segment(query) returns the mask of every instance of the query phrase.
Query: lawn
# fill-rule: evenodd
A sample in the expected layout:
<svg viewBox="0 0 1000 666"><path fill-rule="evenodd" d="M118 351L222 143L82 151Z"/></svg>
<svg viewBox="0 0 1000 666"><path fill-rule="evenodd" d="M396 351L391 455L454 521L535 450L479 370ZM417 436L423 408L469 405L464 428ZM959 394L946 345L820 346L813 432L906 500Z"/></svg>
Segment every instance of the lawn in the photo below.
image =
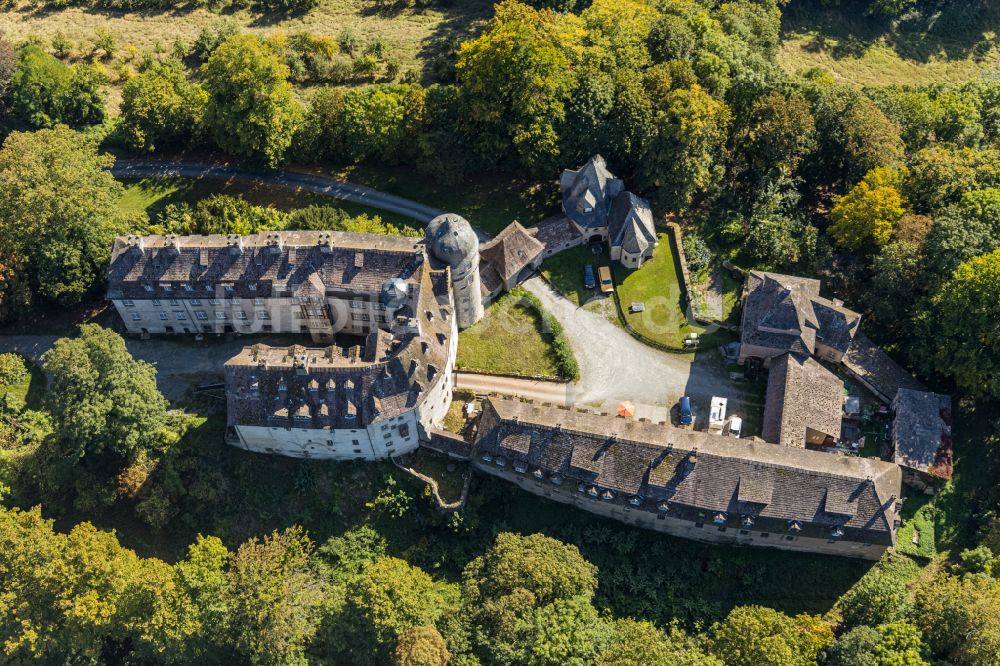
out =
<svg viewBox="0 0 1000 666"><path fill-rule="evenodd" d="M425 75L429 62L472 34L477 22L491 16L493 3L474 0L453 0L446 4L436 3L431 7L416 9L395 8L380 12L372 0L320 0L317 7L303 14L263 14L246 11L226 11L224 16L246 31L262 35L281 33L288 35L301 31L334 37L351 30L363 44L379 37L387 42L389 55L399 61L401 75L412 70L421 78ZM53 9L49 2L44 9L34 8L15 0L14 5L0 12L0 33L17 42L35 34L47 42L59 32L74 44L74 55L90 54L97 29L107 30L117 38L119 52L122 57L144 50L169 51L176 39L190 46L204 28L212 28L220 19L220 15L207 9L119 12L102 11L90 8Z"/></svg>
<svg viewBox="0 0 1000 666"><path fill-rule="evenodd" d="M460 333L457 363L459 369L489 373L537 376L554 378L559 376L558 368L552 353L552 347L543 335L539 315L524 305L516 294L506 294L488 308L483 319L473 326Z"/></svg>
<svg viewBox="0 0 1000 666"><path fill-rule="evenodd" d="M598 266L610 264L606 251L602 251L601 255L595 256L589 247L585 245L560 252L544 260L541 266L541 275L558 291L577 305L581 305L593 297L596 293L594 289L586 289L584 285L583 270L584 265L589 264L593 265L596 279Z"/></svg>
<svg viewBox="0 0 1000 666"><path fill-rule="evenodd" d="M466 476L469 472L468 463L456 461L424 449L420 449L406 459L405 465L437 482L439 494L442 500L447 503L454 502L460 499Z"/></svg>
<svg viewBox="0 0 1000 666"><path fill-rule="evenodd" d="M902 553L926 559L931 559L936 555L935 530L935 508L933 497L908 489L901 511L902 523L897 535L897 550ZM918 537L918 543L914 545L912 541L915 533Z"/></svg>
<svg viewBox="0 0 1000 666"><path fill-rule="evenodd" d="M670 235L660 232L658 246L653 257L636 270L627 269L616 263L614 267L618 297L628 324L641 335L655 342L675 348L682 347L684 338L690 333L704 334L709 333L705 327L690 324L686 316L679 268ZM714 344L730 337L724 330L716 334L702 339L703 344ZM628 309L632 302L644 303L644 312L632 313Z"/></svg>
<svg viewBox="0 0 1000 666"><path fill-rule="evenodd" d="M982 73L1000 66L1000 58L996 30L1000 13L974 4L955 3L932 22L903 22L897 27L838 7L820 8L811 0L801 0L785 9L783 20L783 38L778 57L779 62L786 70L794 72L813 67L824 67L841 81L858 85L960 83L978 78Z"/></svg>
<svg viewBox="0 0 1000 666"><path fill-rule="evenodd" d="M380 216L384 221L400 226L423 227L412 219L389 212L336 199L311 192L307 192L285 187L209 178L197 179L177 177L160 178L122 179L126 190L119 203L121 209L131 212L145 212L152 221L169 204L187 203L192 204L208 196L219 194L241 197L256 205L269 206L285 211L312 205L322 205L336 207L354 215Z"/></svg>

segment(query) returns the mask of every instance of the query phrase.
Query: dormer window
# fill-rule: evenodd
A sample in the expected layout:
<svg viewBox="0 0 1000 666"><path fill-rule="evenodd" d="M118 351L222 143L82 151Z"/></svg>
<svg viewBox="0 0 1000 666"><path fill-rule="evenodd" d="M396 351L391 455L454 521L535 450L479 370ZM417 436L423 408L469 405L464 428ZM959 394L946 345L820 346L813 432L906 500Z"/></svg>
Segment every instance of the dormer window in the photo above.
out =
<svg viewBox="0 0 1000 666"><path fill-rule="evenodd" d="M583 493L587 492L587 486L586 484L582 482L578 484L578 492Z"/></svg>
<svg viewBox="0 0 1000 666"><path fill-rule="evenodd" d="M597 497L599 493L598 489L594 486L590 486L587 491L588 494L593 497Z"/></svg>
<svg viewBox="0 0 1000 666"><path fill-rule="evenodd" d="M499 467L501 467L501 468L506 466L506 459L498 456L495 460L495 464Z"/></svg>
<svg viewBox="0 0 1000 666"><path fill-rule="evenodd" d="M514 463L514 470L519 473L524 473L528 467L524 463L519 461Z"/></svg>
<svg viewBox="0 0 1000 666"><path fill-rule="evenodd" d="M788 531L795 533L802 531L802 522L795 520L789 520L788 523Z"/></svg>
<svg viewBox="0 0 1000 666"><path fill-rule="evenodd" d="M493 458L492 455L488 453L484 453L481 458L484 462L488 462L486 463L492 462Z"/></svg>
<svg viewBox="0 0 1000 666"><path fill-rule="evenodd" d="M173 285L166 284L162 287L164 291L168 292L172 292L173 290Z"/></svg>
<svg viewBox="0 0 1000 666"><path fill-rule="evenodd" d="M248 289L251 291L257 291L257 284L255 283L251 283L248 285Z"/></svg>
<svg viewBox="0 0 1000 666"><path fill-rule="evenodd" d="M721 525L725 525L727 518L727 514L724 512L717 512L713 517L713 524L721 526Z"/></svg>
<svg viewBox="0 0 1000 666"><path fill-rule="evenodd" d="M615 496L613 492L609 490L605 490L601 495L601 498L605 501L609 501L613 500Z"/></svg>
<svg viewBox="0 0 1000 666"><path fill-rule="evenodd" d="M185 292L192 292L194 291L194 287L193 285L189 283L185 283L183 286Z"/></svg>
<svg viewBox="0 0 1000 666"><path fill-rule="evenodd" d="M154 291L154 287L152 285L146 284L147 285L143 285L145 291L148 292L152 292Z"/></svg>
<svg viewBox="0 0 1000 666"><path fill-rule="evenodd" d="M629 503L633 506L637 507L641 505L643 501L642 496L636 495L630 498Z"/></svg>
<svg viewBox="0 0 1000 666"><path fill-rule="evenodd" d="M842 526L836 526L831 532L831 537L836 539L843 537L845 532Z"/></svg>
<svg viewBox="0 0 1000 666"><path fill-rule="evenodd" d="M669 511L670 506L668 501L663 501L659 502L657 506L658 510L662 512L666 512Z"/></svg>
<svg viewBox="0 0 1000 666"><path fill-rule="evenodd" d="M540 480L544 478L545 475L543 469L539 468L534 471L533 476L534 474L535 478Z"/></svg>
<svg viewBox="0 0 1000 666"><path fill-rule="evenodd" d="M551 482L556 485L561 485L563 481L563 478L561 474L555 473L550 478Z"/></svg>
<svg viewBox="0 0 1000 666"><path fill-rule="evenodd" d="M751 515L747 515L742 518L741 523L743 527L747 529L752 528L755 522L755 518Z"/></svg>

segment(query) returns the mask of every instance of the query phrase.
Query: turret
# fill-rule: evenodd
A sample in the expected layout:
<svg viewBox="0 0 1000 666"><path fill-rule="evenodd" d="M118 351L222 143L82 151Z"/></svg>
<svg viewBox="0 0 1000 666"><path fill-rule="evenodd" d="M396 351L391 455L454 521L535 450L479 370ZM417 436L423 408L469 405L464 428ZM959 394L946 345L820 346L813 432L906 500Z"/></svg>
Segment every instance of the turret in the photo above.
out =
<svg viewBox="0 0 1000 666"><path fill-rule="evenodd" d="M428 249L432 256L450 267L457 323L460 329L468 328L481 319L484 313L480 283L479 266L479 241L470 224L463 217L453 214L444 214L433 219L429 224L426 231L426 240Z"/></svg>

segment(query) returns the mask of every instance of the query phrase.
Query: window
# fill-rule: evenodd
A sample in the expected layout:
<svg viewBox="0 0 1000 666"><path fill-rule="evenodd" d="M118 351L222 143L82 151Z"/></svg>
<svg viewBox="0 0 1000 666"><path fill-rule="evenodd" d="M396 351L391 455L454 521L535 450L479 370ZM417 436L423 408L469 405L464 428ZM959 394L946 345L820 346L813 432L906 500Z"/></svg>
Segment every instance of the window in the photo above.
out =
<svg viewBox="0 0 1000 666"><path fill-rule="evenodd" d="M173 290L173 286L168 284L167 285L163 285L163 290L167 292L172 292Z"/></svg>
<svg viewBox="0 0 1000 666"><path fill-rule="evenodd" d="M187 320L187 316L185 312L179 311L175 311L174 314L175 316L178 321L182 321Z"/></svg>
<svg viewBox="0 0 1000 666"><path fill-rule="evenodd" d="M247 320L248 318L248 314L244 311L241 310L237 311L237 318L241 320Z"/></svg>
<svg viewBox="0 0 1000 666"><path fill-rule="evenodd" d="M128 307L134 307L134 303L132 300L128 299L124 299L122 302L123 306Z"/></svg>
<svg viewBox="0 0 1000 666"><path fill-rule="evenodd" d="M152 292L154 291L154 287L151 285L146 284L148 285L143 285L145 291L148 292Z"/></svg>
<svg viewBox="0 0 1000 666"><path fill-rule="evenodd" d="M208 316L206 312L202 311L196 311L195 314L196 318L200 321L207 321L209 317Z"/></svg>
<svg viewBox="0 0 1000 666"><path fill-rule="evenodd" d="M131 317L132 321L141 321L142 317L140 313L134 312L132 314L131 312Z"/></svg>
<svg viewBox="0 0 1000 666"><path fill-rule="evenodd" d="M739 532L740 535L748 535L750 531L741 529Z"/></svg>
<svg viewBox="0 0 1000 666"><path fill-rule="evenodd" d="M409 428L409 424L403 424L399 426L399 433L401 437L405 438L409 438L410 434Z"/></svg>
<svg viewBox="0 0 1000 666"><path fill-rule="evenodd" d="M360 446L360 444L359 440L355 439L352 441L353 446Z"/></svg>
<svg viewBox="0 0 1000 666"><path fill-rule="evenodd" d="M240 304L241 300L237 297L232 297L231 299L231 303L235 305L236 305Z"/></svg>
<svg viewBox="0 0 1000 666"><path fill-rule="evenodd" d="M252 283L248 285L248 289L251 291L257 291L257 285L256 283Z"/></svg>
<svg viewBox="0 0 1000 666"><path fill-rule="evenodd" d="M259 310L255 312L256 319L267 320L271 318L269 313L265 310Z"/></svg>
<svg viewBox="0 0 1000 666"><path fill-rule="evenodd" d="M189 303L193 306L200 306L201 304L201 300L199 299L191 299Z"/></svg>
<svg viewBox="0 0 1000 666"><path fill-rule="evenodd" d="M261 306L265 304L265 300L261 298L254 298L253 301L254 305L259 306Z"/></svg>
<svg viewBox="0 0 1000 666"><path fill-rule="evenodd" d="M792 535L788 535L784 538L786 538L786 540L791 541L795 539L796 538Z"/></svg>
<svg viewBox="0 0 1000 666"><path fill-rule="evenodd" d="M159 315L160 320L164 321L168 320L168 313L164 312L160 312Z"/></svg>
<svg viewBox="0 0 1000 666"><path fill-rule="evenodd" d="M174 298L170 298L169 301L170 306L174 307L178 307L179 305L179 301Z"/></svg>
<svg viewBox="0 0 1000 666"><path fill-rule="evenodd" d="M695 527L700 529L704 527L704 523L699 521L695 523Z"/></svg>
<svg viewBox="0 0 1000 666"><path fill-rule="evenodd" d="M152 305L157 307L161 306L161 301L158 299L152 299Z"/></svg>
<svg viewBox="0 0 1000 666"><path fill-rule="evenodd" d="M209 304L213 306L216 306L220 304L220 302L218 299L212 298L213 299L209 299Z"/></svg>
<svg viewBox="0 0 1000 666"><path fill-rule="evenodd" d="M183 287L185 292L193 292L194 290L194 286L189 283L185 283Z"/></svg>
<svg viewBox="0 0 1000 666"><path fill-rule="evenodd" d="M353 309L360 309L363 307L363 303L359 301L351 301L349 306Z"/></svg>
<svg viewBox="0 0 1000 666"><path fill-rule="evenodd" d="M761 533L760 537L761 536L763 538L769 538L769 533Z"/></svg>
<svg viewBox="0 0 1000 666"><path fill-rule="evenodd" d="M215 316L217 320L225 320L226 318L226 314L224 311L218 310L216 311L215 312Z"/></svg>
<svg viewBox="0 0 1000 666"><path fill-rule="evenodd" d="M390 440L392 437L392 433L390 432L386 432L388 433L384 433L384 440Z"/></svg>

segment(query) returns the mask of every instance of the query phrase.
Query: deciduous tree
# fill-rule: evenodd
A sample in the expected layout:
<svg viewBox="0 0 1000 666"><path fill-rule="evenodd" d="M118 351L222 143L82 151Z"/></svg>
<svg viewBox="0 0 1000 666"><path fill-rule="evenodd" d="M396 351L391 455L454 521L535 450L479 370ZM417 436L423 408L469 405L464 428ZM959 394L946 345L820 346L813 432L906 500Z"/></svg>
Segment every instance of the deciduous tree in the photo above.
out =
<svg viewBox="0 0 1000 666"><path fill-rule="evenodd" d="M151 67L128 81L123 88L120 125L125 141L131 149L142 152L153 152L160 149L182 148L189 144L200 134L206 96L200 86L188 83L182 70L178 65L163 64Z"/></svg>
<svg viewBox="0 0 1000 666"><path fill-rule="evenodd" d="M875 167L846 195L836 200L830 214L831 223L829 233L839 245L855 251L872 252L889 241L895 227L906 211L906 203L900 191L900 184L906 172L883 167Z"/></svg>
<svg viewBox="0 0 1000 666"><path fill-rule="evenodd" d="M817 618L806 615L800 615L793 618L773 609L759 606L746 606L733 609L723 621L715 624L712 629L711 651L728 666L742 666L787 665L806 666L816 664L819 652L831 644L834 639L832 629Z"/></svg>
<svg viewBox="0 0 1000 666"><path fill-rule="evenodd" d="M208 96L205 112L205 125L219 147L232 154L273 167L281 165L303 113L292 93L288 68L269 45L258 37L247 34L238 34L228 38L212 52L202 69L203 84Z"/></svg>

